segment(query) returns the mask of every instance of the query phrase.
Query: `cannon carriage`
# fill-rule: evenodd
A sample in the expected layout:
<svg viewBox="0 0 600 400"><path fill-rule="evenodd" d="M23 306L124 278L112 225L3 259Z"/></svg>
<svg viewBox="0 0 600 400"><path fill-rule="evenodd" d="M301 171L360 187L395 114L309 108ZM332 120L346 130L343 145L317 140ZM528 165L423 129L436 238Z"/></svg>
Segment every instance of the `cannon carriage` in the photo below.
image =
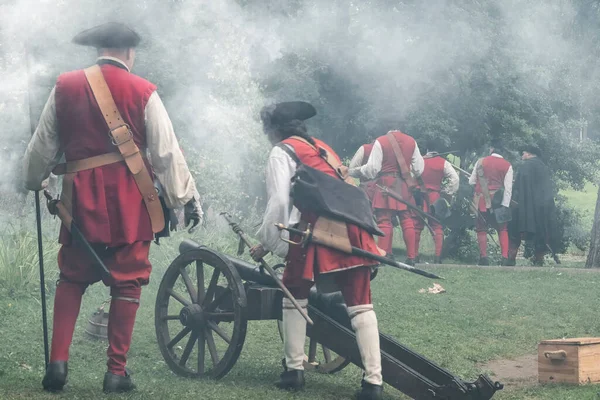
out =
<svg viewBox="0 0 600 400"><path fill-rule="evenodd" d="M190 240L186 240L180 244L180 254L167 269L159 288L155 309L155 327L160 350L169 368L178 375L195 378L207 377L219 379L225 376L234 366L242 350L249 320L281 320L281 302L283 295L272 277L263 272L260 267L237 258L221 254ZM491 399L496 391L502 389L502 385L482 375L474 382L466 382L384 334L380 334L383 379L388 384L415 399L459 399L482 400ZM313 290L309 299L308 314L315 324L306 326L309 343L304 368L323 373L334 373L352 363L362 368L360 355L341 293L321 294Z"/></svg>

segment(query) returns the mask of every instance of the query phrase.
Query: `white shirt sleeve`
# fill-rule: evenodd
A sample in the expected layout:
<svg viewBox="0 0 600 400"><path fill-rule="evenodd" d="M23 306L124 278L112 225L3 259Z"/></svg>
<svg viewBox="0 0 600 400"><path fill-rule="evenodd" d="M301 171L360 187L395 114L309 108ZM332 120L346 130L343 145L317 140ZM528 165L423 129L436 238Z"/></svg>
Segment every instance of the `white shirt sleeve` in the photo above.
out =
<svg viewBox="0 0 600 400"><path fill-rule="evenodd" d="M475 185L477 181L477 168L479 167L480 161L481 160L478 160L475 165L469 179L469 184L471 185Z"/></svg>
<svg viewBox="0 0 600 400"><path fill-rule="evenodd" d="M445 161L444 168L444 177L446 180L446 184L443 190L443 192L453 196L457 191L459 187L459 176L455 169L452 166L449 161Z"/></svg>
<svg viewBox="0 0 600 400"><path fill-rule="evenodd" d="M163 194L166 203L169 208L181 208L193 198L200 201L200 197L197 191L194 179L189 170L180 148L169 116L157 92L154 92L150 97L145 109L145 117L147 144L154 173L164 189Z"/></svg>
<svg viewBox="0 0 600 400"><path fill-rule="evenodd" d="M51 171L58 163L62 156L63 150L61 149L58 135L55 104L55 88L53 88L43 110L37 127L27 147L23 161L23 177L25 187L30 190L41 190L43 181L49 177Z"/></svg>
<svg viewBox="0 0 600 400"><path fill-rule="evenodd" d="M349 169L349 174L350 176L362 179L370 180L374 179L381 170L382 166L382 162L383 156L382 149L379 141L375 141L373 148L371 152L368 160L366 164L360 167Z"/></svg>
<svg viewBox="0 0 600 400"><path fill-rule="evenodd" d="M364 146L361 146L356 152L349 164L349 169L360 167L362 163L362 161L364 157Z"/></svg>
<svg viewBox="0 0 600 400"><path fill-rule="evenodd" d="M511 206L510 205L512 195L513 177L513 170L512 166L510 166L505 176L504 181L504 194L502 204L502 206L507 207Z"/></svg>
<svg viewBox="0 0 600 400"><path fill-rule="evenodd" d="M415 144L415 148L411 159L411 172L415 178L421 176L424 170L424 160L420 152L419 148Z"/></svg>
<svg viewBox="0 0 600 400"><path fill-rule="evenodd" d="M289 248L289 244L285 242L280 238L288 239L290 234L286 231L280 232L275 226L276 223L282 223L292 225L299 222L299 212L293 205L290 198L290 194L291 180L295 173L296 169L296 164L286 152L275 145L271 151L268 161L266 171L266 182L268 201L262 224L257 233L258 238L265 249L272 252L276 255L283 258L287 255Z"/></svg>

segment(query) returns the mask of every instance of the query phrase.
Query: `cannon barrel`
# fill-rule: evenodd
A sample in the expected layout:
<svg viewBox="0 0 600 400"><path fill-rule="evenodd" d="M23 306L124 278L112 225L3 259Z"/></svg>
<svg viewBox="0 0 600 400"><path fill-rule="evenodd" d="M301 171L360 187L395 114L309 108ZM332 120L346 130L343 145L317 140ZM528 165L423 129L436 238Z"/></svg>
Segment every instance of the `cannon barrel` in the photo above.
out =
<svg viewBox="0 0 600 400"><path fill-rule="evenodd" d="M276 287L277 285L272 277L266 273L262 272L259 266L231 256L223 254L234 266L243 281L254 282L264 285ZM184 253L191 250L204 247L206 247L190 239L185 239L180 243L179 250L180 254Z"/></svg>

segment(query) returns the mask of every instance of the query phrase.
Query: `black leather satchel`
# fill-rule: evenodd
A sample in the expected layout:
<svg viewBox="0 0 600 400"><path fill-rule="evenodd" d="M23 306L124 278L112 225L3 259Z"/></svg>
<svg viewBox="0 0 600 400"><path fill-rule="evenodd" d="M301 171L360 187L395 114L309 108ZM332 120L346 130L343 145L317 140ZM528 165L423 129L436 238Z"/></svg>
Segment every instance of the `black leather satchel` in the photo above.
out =
<svg viewBox="0 0 600 400"><path fill-rule="evenodd" d="M279 147L294 159L298 166L292 181L290 196L294 199L294 205L301 210L308 210L329 218L358 226L371 234L380 236L384 235L377 226L373 217L371 204L365 191L344 181L338 177L335 177L303 164L292 150L282 143Z"/></svg>

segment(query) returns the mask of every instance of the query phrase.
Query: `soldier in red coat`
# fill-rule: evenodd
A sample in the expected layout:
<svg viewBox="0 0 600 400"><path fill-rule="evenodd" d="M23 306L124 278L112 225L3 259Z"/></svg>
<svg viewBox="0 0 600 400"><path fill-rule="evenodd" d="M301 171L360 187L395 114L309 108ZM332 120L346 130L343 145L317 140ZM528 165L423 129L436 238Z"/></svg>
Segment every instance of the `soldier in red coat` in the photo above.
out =
<svg viewBox="0 0 600 400"><path fill-rule="evenodd" d="M391 131L376 140L366 164L349 170L350 175L357 178L370 180L375 179L377 185L388 187L401 195L405 202L415 205L413 191L418 187L415 178L422 174L424 162L415 140L410 136L398 131ZM406 264L414 265L416 256L416 242L414 222L411 211L407 205L389 196L376 186L374 190L372 202L379 229L386 235L379 239L378 246L388 254L392 256L393 228L392 220L399 215L407 254Z"/></svg>
<svg viewBox="0 0 600 400"><path fill-rule="evenodd" d="M506 222L498 223L492 209L493 198L500 199L500 203L494 207L501 207L508 208L511 202L513 179L513 170L512 165L500 155L505 151L500 143L496 141L490 148L490 155L477 161L468 183L475 186L475 192L473 206L477 209L476 220L476 230L480 253L480 259L478 265L489 265L489 260L487 254L487 232L490 227L496 229L499 239L502 257L502 265L508 265L509 240Z"/></svg>
<svg viewBox="0 0 600 400"><path fill-rule="evenodd" d="M83 235L92 245L110 271L110 277L101 277L88 255L73 241L65 223L61 229L59 241L62 245L58 255L60 274L54 301L54 318L50 361L42 383L46 391L61 391L67 380L69 350L83 294L88 286L102 279L109 288L112 296L108 326L108 363L103 385L104 392L125 392L135 388L125 368L142 287L149 282L151 267L148 257L151 239L164 227L164 215L156 213L156 191L152 182L152 174L162 184L164 200L169 208L185 207L186 223L199 224L201 217L198 193L176 139L171 122L153 84L131 73L135 57L135 48L141 38L124 24L108 23L80 33L72 40L78 44L96 47L99 55L96 66L60 75L43 110L38 126L29 144L24 158L25 186L30 190L40 190L42 181L53 171L64 174L61 201L70 212ZM117 128L109 130L108 117L100 111L98 99L105 101L111 97L122 122ZM129 130L124 142L116 142L114 138L115 129ZM151 193L141 196L148 188L137 180L144 175L151 186ZM103 81L108 89L103 96L93 91ZM121 151L125 144L136 151L124 157ZM64 154L66 164L56 165ZM138 166L136 177L131 171L132 166Z"/></svg>
<svg viewBox="0 0 600 400"><path fill-rule="evenodd" d="M427 150L424 159L424 169L420 179L420 189L422 193L422 209L427 213L433 213L432 206L442 196L451 199L458 189L459 185L459 177L452 165L445 159L438 155L439 145L435 140L430 140L427 144ZM428 217L428 223L433 231L435 247L435 256L434 263L441 264L441 257L444 237L443 226L438 222ZM425 223L422 216L414 213L416 240L417 258L418 254L421 234L425 227Z"/></svg>
<svg viewBox="0 0 600 400"><path fill-rule="evenodd" d="M314 225L320 216L310 211L296 208L290 196L291 180L301 163L335 177L339 176L335 170L326 160L328 154L339 164L339 157L327 144L308 135L304 121L317 113L313 106L303 102L286 102L265 108L261 113L265 131L274 147L270 153L266 173L268 201L262 225L258 233L261 244L250 250L254 259L258 260L270 251L286 260L283 282L302 307L307 307L310 288L320 279L330 277L341 290L356 337L365 371L359 399L374 400L382 398L381 360L377 319L372 305L370 285L371 268L376 262L311 243L306 246L291 246L280 238L288 239L287 232L280 233L274 225L280 223L305 229L308 224ZM306 321L288 299L283 298L283 326L285 369L277 386L287 390L301 389L304 385L304 374L303 367L306 332ZM371 234L354 225L346 224L348 238L351 245L375 253L378 249Z"/></svg>
<svg viewBox="0 0 600 400"><path fill-rule="evenodd" d="M352 169L366 165L367 163L374 145L374 141L367 144L362 145L356 152L351 160L349 164L349 169ZM360 186L366 193L369 199L372 203L375 191L376 185L376 181L374 180L361 179Z"/></svg>

